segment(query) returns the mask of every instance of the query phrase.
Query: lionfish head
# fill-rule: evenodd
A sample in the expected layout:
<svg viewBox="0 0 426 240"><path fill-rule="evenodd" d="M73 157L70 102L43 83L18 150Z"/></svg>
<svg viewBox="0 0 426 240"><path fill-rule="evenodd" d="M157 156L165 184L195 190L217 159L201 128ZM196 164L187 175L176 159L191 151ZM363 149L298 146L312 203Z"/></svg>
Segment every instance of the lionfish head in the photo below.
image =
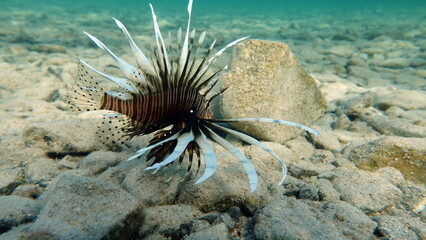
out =
<svg viewBox="0 0 426 240"><path fill-rule="evenodd" d="M214 53L215 40L204 50L205 31L196 38L196 31L189 29L192 9L192 0L190 0L187 9L189 15L185 35L180 28L177 33L177 38L172 40L170 32L165 40L157 23L157 17L151 4L155 36L155 47L149 52L138 47L124 25L114 17L115 22L127 38L135 58L135 65L131 65L117 56L98 39L90 34L84 32L92 41L114 59L122 72L122 76L111 76L92 67L83 60L79 60L77 77L75 83L67 97L67 102L74 108L80 111L109 111L104 114L104 119L97 132L103 143L121 144L135 136L154 133L154 137L149 142L148 146L137 151L129 160L144 158L151 164L145 169L157 171L166 167L175 171L186 161L188 174L195 164L198 171L202 165L205 171L195 183L201 183L214 174L217 164L217 159L210 142L218 144L228 151L240 161L248 175L251 191L256 190L258 178L254 167L243 153L231 143L223 138L223 134L231 135L245 142L259 147L270 153L282 165L282 182L287 172L286 166L279 156L258 140L242 132L231 129L225 123L249 121L265 122L283 124L299 127L314 134L319 134L309 127L287 121L264 118L215 119L210 108L211 101L224 90L213 91L218 82L220 75L227 67L222 68L211 74L209 70L212 65L224 51L248 38L244 37L230 43L218 51ZM117 87L112 90L105 90L99 85L98 76L114 83Z"/></svg>

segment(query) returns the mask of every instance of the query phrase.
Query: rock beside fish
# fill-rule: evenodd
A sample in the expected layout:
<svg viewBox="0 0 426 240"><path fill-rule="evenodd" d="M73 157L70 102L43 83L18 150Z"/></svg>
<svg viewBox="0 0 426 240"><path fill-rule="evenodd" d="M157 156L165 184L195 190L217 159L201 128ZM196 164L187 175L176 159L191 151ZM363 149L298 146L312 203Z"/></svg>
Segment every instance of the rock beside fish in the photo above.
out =
<svg viewBox="0 0 426 240"><path fill-rule="evenodd" d="M426 142L424 138L409 138L393 136L386 136L379 139L361 145L353 149L348 158L357 165L356 166L362 169L373 171L388 166L396 167L403 174L405 178L421 184L426 182L426 175L424 174L426 171L425 159L426 153Z"/></svg>
<svg viewBox="0 0 426 240"><path fill-rule="evenodd" d="M223 87L228 87L222 96L221 112L225 118L240 117L260 117L282 119L308 125L323 115L326 105L325 101L313 78L302 68L289 46L283 43L263 40L248 40L238 45L234 53L231 65L233 69L223 78ZM299 135L303 130L291 127L266 124L249 123L234 125L238 129L246 132L257 138L282 143Z"/></svg>

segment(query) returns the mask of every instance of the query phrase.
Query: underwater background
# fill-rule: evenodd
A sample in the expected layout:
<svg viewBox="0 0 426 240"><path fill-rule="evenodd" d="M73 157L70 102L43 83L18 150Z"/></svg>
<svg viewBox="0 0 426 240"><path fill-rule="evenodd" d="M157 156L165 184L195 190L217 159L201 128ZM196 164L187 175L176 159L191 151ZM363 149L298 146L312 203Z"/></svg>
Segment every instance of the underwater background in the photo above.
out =
<svg viewBox="0 0 426 240"><path fill-rule="evenodd" d="M383 46L388 39L412 44L410 51L417 47L418 53L423 53L424 47L426 13L426 3L422 1L276 1L211 1L201 0L194 2L193 27L198 30L208 32L207 38L217 38L218 46L222 46L230 40L246 36L256 39L282 41L289 45L297 55L304 66L315 71L327 64L334 65L327 70L335 69L334 73L342 75L348 72L347 60L336 64L327 58L327 49L334 46L349 46L362 54L367 53L371 47L378 46L387 51ZM149 7L150 1L57 1L3 1L0 17L2 24L0 31L0 46L4 47L11 43L25 44L29 46L43 43L60 45L68 48L85 47L97 47L81 32L85 31L98 36L106 36L105 42L121 53L127 49L126 42L121 36L121 32L114 24L112 17L119 19L128 27L130 33L140 38L139 43L149 48L153 33L152 20ZM169 1L159 0L152 3L158 15L160 27L164 34L171 30L173 38L179 27L185 27L187 14L185 1ZM424 56L411 56L406 52L402 58L415 58L415 63L410 65L407 60L404 64L422 71L417 74L407 73L407 69L398 75L413 75L413 85L396 80L399 76L391 76L394 84L402 88L420 88L424 90ZM365 75L352 80L360 84L375 84L364 81ZM397 46L392 46L392 52L405 50ZM79 57L72 51L66 51L71 57Z"/></svg>
<svg viewBox="0 0 426 240"><path fill-rule="evenodd" d="M166 183L167 176L151 174L144 170L146 165L125 161L149 141L145 136L133 138L123 148L107 149L96 139L95 130L103 116L90 113L76 114L63 100L76 77L77 59L83 59L96 68L109 74L120 74L117 64L85 35L85 31L99 38L115 53L130 63L134 61L128 41L111 17L117 18L126 26L135 41L143 50L152 48L155 38L149 2L153 4L163 36L170 31L174 41L179 27L185 30L188 17L186 0L58 1L0 0L0 239L211 239L280 239L426 239L426 1L368 0L351 1L313 0L244 0L193 0L191 27L199 33L207 31L204 48L216 38L216 50L243 36L275 42L254 42L276 47L276 54L271 50L258 53L249 64L256 66L277 58L282 60L275 71L284 79L289 68L316 82L309 87L320 91L321 117L308 125L321 133L318 137L302 133L284 142L274 141L264 143L279 154L290 169L284 185L277 186L280 166L266 154L252 147L233 141L252 161L259 176L259 189L250 194L246 173L227 152L216 148L219 167L214 176L201 184L183 183L176 179ZM259 102L262 117L271 117L277 102ZM216 70L229 62L239 46L226 51L214 66ZM252 94L276 96L276 91L258 93L254 86ZM287 64L288 51L292 52L298 61ZM293 108L311 109L306 100ZM289 90L288 99L297 99ZM257 58L267 52L271 57ZM261 80L259 72L252 73Z"/></svg>

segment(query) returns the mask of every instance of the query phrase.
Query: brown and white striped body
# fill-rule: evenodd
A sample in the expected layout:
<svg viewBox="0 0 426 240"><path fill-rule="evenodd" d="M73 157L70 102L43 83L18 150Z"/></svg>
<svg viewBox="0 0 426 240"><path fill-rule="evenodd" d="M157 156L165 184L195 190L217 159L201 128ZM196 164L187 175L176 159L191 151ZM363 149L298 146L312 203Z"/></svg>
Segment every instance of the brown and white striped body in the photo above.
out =
<svg viewBox="0 0 426 240"><path fill-rule="evenodd" d="M195 88L178 88L145 95L141 94L133 94L132 99L126 100L110 95L106 91L102 100L100 109L114 111L128 116L131 120L133 125L137 127L135 130L138 134L147 134L161 129L170 125L181 124L187 125L201 119L211 119L212 115L211 110L207 106L207 102L204 96L199 93Z"/></svg>

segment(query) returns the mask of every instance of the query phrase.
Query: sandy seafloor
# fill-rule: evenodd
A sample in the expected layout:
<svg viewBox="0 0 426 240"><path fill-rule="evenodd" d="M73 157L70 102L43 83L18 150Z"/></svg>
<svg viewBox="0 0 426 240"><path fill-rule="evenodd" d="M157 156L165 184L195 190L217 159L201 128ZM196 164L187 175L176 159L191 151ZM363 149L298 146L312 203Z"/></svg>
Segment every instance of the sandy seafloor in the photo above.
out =
<svg viewBox="0 0 426 240"><path fill-rule="evenodd" d="M0 16L0 203L0 239L68 239L98 239L108 236L112 238L155 239L357 239L426 239L425 209L426 151L426 5L418 2L406 3L386 2L326 5L307 1L276 6L251 2L249 6L238 2L213 4L195 0L191 27L207 32L206 43L217 38L217 46L221 47L238 38L249 35L254 39L272 40L287 43L305 70L314 77L327 102L326 114L314 124L326 138L314 140L303 136L275 146L282 153L291 153L295 160L290 165L290 175L284 187L260 190L263 198L242 189L243 193L223 192L202 186L195 189L183 190L145 190L138 183L138 176L127 176L116 169L131 154L131 150L109 153L93 140L93 121L84 121L92 115L76 115L61 100L72 84L79 58L108 73L117 73L114 62L84 35L84 30L98 37L123 59L132 59L127 40L110 17L116 17L122 21L140 46L150 46L154 40L152 20L147 2L102 3L74 2L67 5L52 1L37 4L17 1L13 3L1 3ZM186 1L174 3L154 1L162 33L186 27ZM85 201L102 202L110 209L111 215L101 215L103 206L94 206L90 217L79 216L69 224L77 205ZM78 202L63 189L72 189L76 185L93 184L96 194L104 195L113 203L103 202L85 192ZM225 53L218 67L231 59L232 50ZM134 151L144 144L133 141L129 146ZM74 150L69 156L64 150L67 146ZM113 186L104 186L102 181L115 182ZM55 187L48 189L53 180Z"/></svg>

